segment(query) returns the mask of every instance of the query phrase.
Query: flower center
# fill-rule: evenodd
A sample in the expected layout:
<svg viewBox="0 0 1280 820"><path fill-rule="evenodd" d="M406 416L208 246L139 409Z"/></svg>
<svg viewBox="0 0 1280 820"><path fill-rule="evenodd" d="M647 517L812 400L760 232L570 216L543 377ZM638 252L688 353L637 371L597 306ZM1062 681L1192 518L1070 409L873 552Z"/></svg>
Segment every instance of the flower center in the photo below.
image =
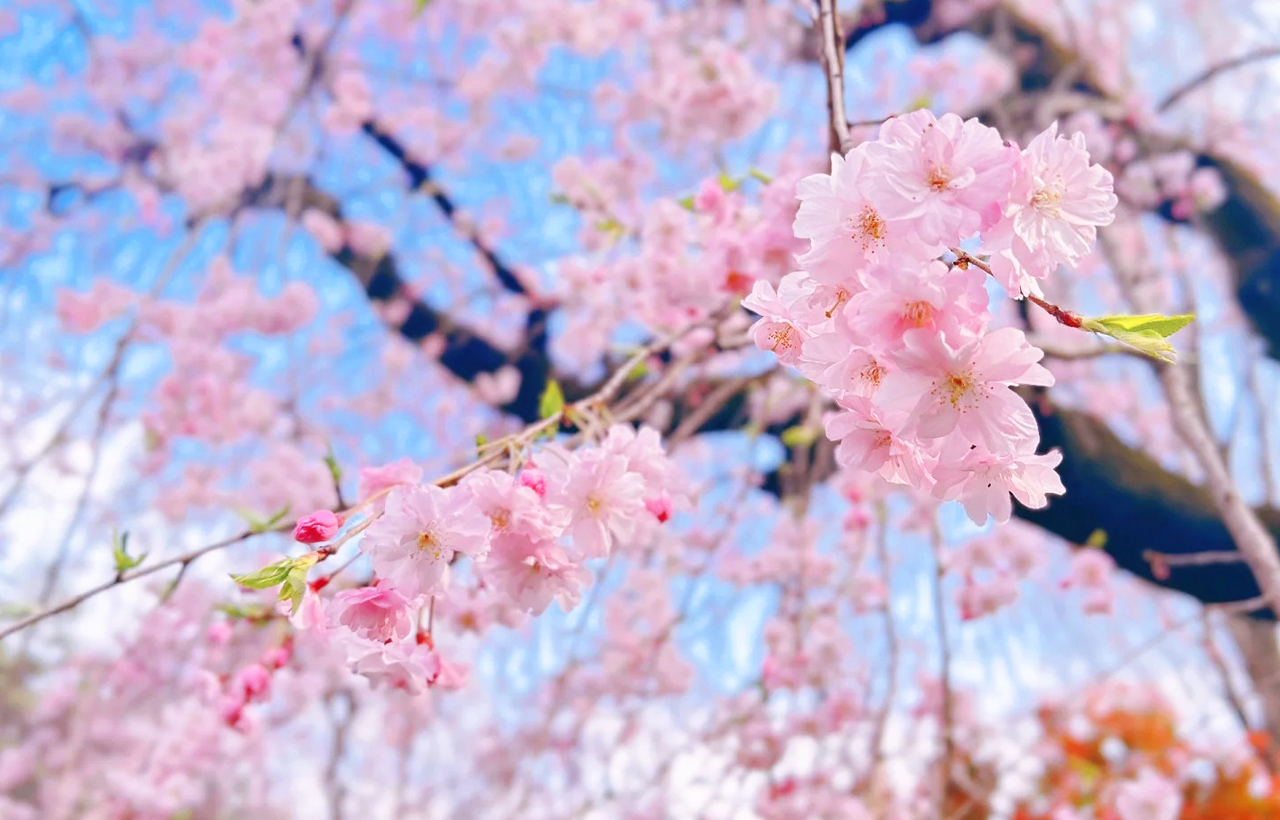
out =
<svg viewBox="0 0 1280 820"><path fill-rule="evenodd" d="M973 379L969 372L950 374L943 383L943 387L951 406L956 407L964 396L973 390L974 384Z"/></svg>
<svg viewBox="0 0 1280 820"><path fill-rule="evenodd" d="M868 205L864 207L858 215L847 218L846 224L851 233L851 239L860 240L864 249L874 242L883 242L885 235L886 224L875 209Z"/></svg>
<svg viewBox="0 0 1280 820"><path fill-rule="evenodd" d="M1063 198L1065 193L1063 186L1060 180L1055 181L1037 190L1033 195L1031 201L1033 206L1044 215L1051 218L1058 218L1061 214L1059 204Z"/></svg>
<svg viewBox="0 0 1280 820"><path fill-rule="evenodd" d="M801 341L799 333L794 327L787 323L779 323L767 332L767 337L772 343L770 349L776 353L780 348L786 350L799 349Z"/></svg>
<svg viewBox="0 0 1280 820"><path fill-rule="evenodd" d="M860 378L874 386L878 387L885 372L885 369L877 363L873 362L861 370L859 374Z"/></svg>
<svg viewBox="0 0 1280 820"><path fill-rule="evenodd" d="M903 320L908 324L914 327L919 328L932 323L934 316L934 307L927 301L914 301L905 305L903 313Z"/></svg>
<svg viewBox="0 0 1280 820"><path fill-rule="evenodd" d="M949 169L936 167L931 165L929 174L926 180L928 187L935 192L940 192L944 191L948 188L950 181Z"/></svg>
<svg viewBox="0 0 1280 820"><path fill-rule="evenodd" d="M440 540L434 531L429 529L420 533L417 538L417 545L419 550L437 561L441 558L443 546Z"/></svg>
<svg viewBox="0 0 1280 820"><path fill-rule="evenodd" d="M831 318L835 311L841 307L850 297L849 291L842 287L838 287L835 302L825 313L826 318Z"/></svg>

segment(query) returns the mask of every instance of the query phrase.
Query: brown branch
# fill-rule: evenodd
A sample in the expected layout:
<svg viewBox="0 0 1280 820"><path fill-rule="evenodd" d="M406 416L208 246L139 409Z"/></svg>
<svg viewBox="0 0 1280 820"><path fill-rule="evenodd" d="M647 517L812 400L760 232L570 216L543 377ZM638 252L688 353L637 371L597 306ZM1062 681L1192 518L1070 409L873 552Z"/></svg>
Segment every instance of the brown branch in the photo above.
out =
<svg viewBox="0 0 1280 820"><path fill-rule="evenodd" d="M554 430L563 422L591 413L593 409L614 399L639 363L665 349L688 333L705 326L708 322L701 322L667 335L644 346L631 357L592 394L563 408L516 433L486 444L480 456L464 466L433 481L436 486L451 486L475 470L511 458L517 447L528 444L545 431ZM176 565L187 566L204 555L247 540L255 535L271 532L279 533L291 531L293 524L282 524L270 529L251 529L226 539L196 549L152 565L118 573L111 579L54 605L32 614L0 630L0 640L54 615L75 608L86 600L112 588ZM374 519L367 519L343 534L340 539L324 549L330 554L368 526ZM372 499L366 500L339 512L346 515L361 509Z"/></svg>
<svg viewBox="0 0 1280 820"><path fill-rule="evenodd" d="M501 285L512 294L528 295L528 289L518 273L485 243L469 220L465 219L450 196L436 181L432 167L413 158L408 148L402 143L386 128L374 120L362 124L362 131L367 135L404 170L412 190L426 193L436 205L443 216L457 231L486 261Z"/></svg>
<svg viewBox="0 0 1280 820"><path fill-rule="evenodd" d="M1217 511L1274 612L1280 612L1280 556L1274 539L1240 494L1201 410L1201 400L1185 367L1165 364L1157 367L1157 375L1164 392L1174 428L1195 457L1204 473L1206 486L1212 496ZM1102 232L1099 241L1115 272L1117 279L1131 302L1139 311L1155 311L1162 307L1149 297L1142 286L1143 273L1123 260L1118 250Z"/></svg>
<svg viewBox="0 0 1280 820"><path fill-rule="evenodd" d="M57 604L34 613L0 630L0 640L48 618L76 607L88 599L119 585L148 576L167 568L177 565L187 565L204 555L244 541L257 534L253 531L246 531L226 539L209 544L158 563L117 574L110 580L68 598ZM278 532L286 528L277 528Z"/></svg>
<svg viewBox="0 0 1280 820"><path fill-rule="evenodd" d="M1263 48L1211 66L1177 87L1164 98L1156 107L1156 112L1163 113L1175 105L1189 94L1221 74L1259 61L1280 57L1280 45Z"/></svg>
<svg viewBox="0 0 1280 820"><path fill-rule="evenodd" d="M932 549L936 565L932 583L934 617L939 645L939 652L941 699L939 720L942 745L942 755L939 773L941 780L939 791L939 818L944 816L946 800L954 775L955 750L954 727L954 708L951 675L951 650L946 615L947 609L943 586L946 571L941 532L935 514L931 528Z"/></svg>
<svg viewBox="0 0 1280 820"><path fill-rule="evenodd" d="M829 142L831 151L845 154L853 147L844 102L844 42L834 8L836 0L820 0L819 22L822 39L822 58L826 72L827 86L827 97L830 129Z"/></svg>
<svg viewBox="0 0 1280 820"><path fill-rule="evenodd" d="M1150 562L1163 564L1167 567L1182 566L1203 566L1217 564L1243 562L1243 554L1235 550L1226 550L1189 553L1168 553L1151 550L1147 550L1143 552L1144 559Z"/></svg>

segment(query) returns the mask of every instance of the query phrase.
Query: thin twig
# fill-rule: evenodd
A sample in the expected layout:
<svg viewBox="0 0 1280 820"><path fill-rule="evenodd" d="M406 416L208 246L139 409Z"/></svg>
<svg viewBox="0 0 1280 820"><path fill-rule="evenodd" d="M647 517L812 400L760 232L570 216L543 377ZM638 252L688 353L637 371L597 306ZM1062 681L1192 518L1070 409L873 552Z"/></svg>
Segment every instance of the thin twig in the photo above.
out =
<svg viewBox="0 0 1280 820"><path fill-rule="evenodd" d="M244 541L260 533L249 530L223 540L206 545L191 551L154 564L118 574L110 580L75 595L57 604L32 614L0 630L0 641L7 637L47 618L76 607L88 599L111 588L155 573L172 566L189 564L204 555ZM282 532L291 527L280 527L275 530Z"/></svg>
<svg viewBox="0 0 1280 820"><path fill-rule="evenodd" d="M830 128L830 147L833 152L847 153L853 146L844 104L843 57L843 41L839 29L839 22L835 13L835 0L820 0L819 22L823 44L823 60L826 71Z"/></svg>
<svg viewBox="0 0 1280 820"><path fill-rule="evenodd" d="M293 524L282 524L271 529L246 531L227 539L210 544L152 565L116 574L112 579L73 596L59 603L36 612L0 630L0 640L47 618L74 608L93 596L123 584L176 565L185 567L204 555L247 540L255 535L270 532L286 532L292 529ZM669 334L644 346L629 359L594 393L511 436L506 437L499 442L527 444L545 430L554 430L568 415L570 408L581 412L591 407L605 404L616 396L630 374L641 361L666 348L691 331L702 326L706 323L695 324ZM504 446L434 481L435 486L450 487L475 470L509 457L510 450ZM347 531L340 538L324 549L328 556L371 524L375 517L370 517ZM388 492L390 487L341 512L345 518Z"/></svg>
<svg viewBox="0 0 1280 820"><path fill-rule="evenodd" d="M1157 105L1156 111L1162 113L1178 103L1184 97L1222 73L1244 66L1253 62L1280 57L1280 46L1271 46L1210 66L1199 74L1177 87Z"/></svg>
<svg viewBox="0 0 1280 820"><path fill-rule="evenodd" d="M1182 566L1201 566L1228 563L1244 562L1244 557L1238 550L1218 550L1187 553L1167 553L1151 550L1144 550L1142 558L1149 563L1157 562L1169 567Z"/></svg>
<svg viewBox="0 0 1280 820"><path fill-rule="evenodd" d="M954 746L954 734L953 695L951 685L951 657L946 615L946 604L943 587L945 572L945 562L943 551L942 535L935 514L931 528L931 537L936 566L933 588L933 607L939 643L940 682L941 692L940 718L943 753L940 770L939 817L943 816L946 804L946 793L953 776Z"/></svg>

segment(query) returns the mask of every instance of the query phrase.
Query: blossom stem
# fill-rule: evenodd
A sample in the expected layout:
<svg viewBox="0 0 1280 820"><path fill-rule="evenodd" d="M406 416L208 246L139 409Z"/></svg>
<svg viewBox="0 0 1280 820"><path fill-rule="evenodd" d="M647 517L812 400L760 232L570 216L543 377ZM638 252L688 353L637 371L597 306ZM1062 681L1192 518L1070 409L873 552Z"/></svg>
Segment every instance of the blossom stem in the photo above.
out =
<svg viewBox="0 0 1280 820"><path fill-rule="evenodd" d="M843 56L843 39L840 34L838 21L835 12L835 0L820 0L819 21L823 46L823 62L826 70L831 150L843 154L851 150L853 146L844 105Z"/></svg>
<svg viewBox="0 0 1280 820"><path fill-rule="evenodd" d="M1045 311L1062 325L1078 329L1083 327L1084 318L1078 314L1054 304L1032 294L1026 294L1027 299ZM971 265L975 266L989 275L994 275L989 264L958 248L953 247L948 249L957 257L955 264L963 269Z"/></svg>

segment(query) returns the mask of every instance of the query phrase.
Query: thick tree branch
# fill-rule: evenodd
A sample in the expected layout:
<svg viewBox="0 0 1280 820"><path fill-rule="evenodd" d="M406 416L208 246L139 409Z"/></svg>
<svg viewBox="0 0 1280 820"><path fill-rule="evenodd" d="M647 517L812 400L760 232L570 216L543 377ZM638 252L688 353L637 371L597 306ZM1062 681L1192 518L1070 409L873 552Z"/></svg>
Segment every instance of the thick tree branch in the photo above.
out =
<svg viewBox="0 0 1280 820"><path fill-rule="evenodd" d="M527 295L528 291L518 274L484 242L469 222L465 220L452 199L436 182L431 167L412 158L407 148L385 128L375 121L370 120L362 125L362 131L367 135L404 169L412 190L426 193L437 206L441 213L485 260L502 286L511 293Z"/></svg>

